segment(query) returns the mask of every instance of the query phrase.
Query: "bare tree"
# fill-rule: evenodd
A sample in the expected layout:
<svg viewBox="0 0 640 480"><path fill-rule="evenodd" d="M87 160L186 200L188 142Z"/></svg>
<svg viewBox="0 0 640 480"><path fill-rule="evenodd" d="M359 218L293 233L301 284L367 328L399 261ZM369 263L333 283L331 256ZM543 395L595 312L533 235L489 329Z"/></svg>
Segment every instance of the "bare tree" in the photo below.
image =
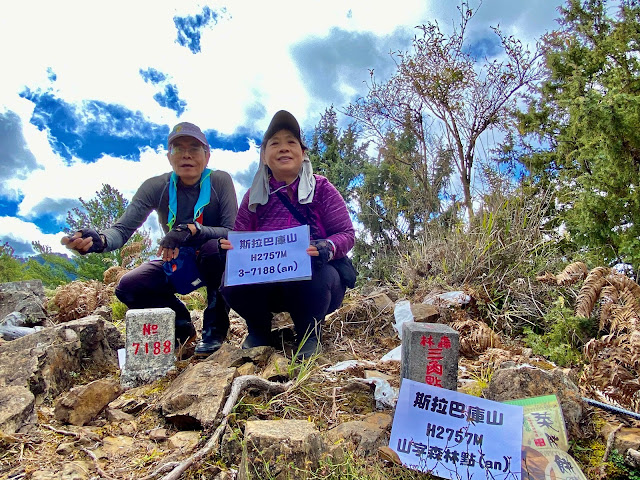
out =
<svg viewBox="0 0 640 480"><path fill-rule="evenodd" d="M500 42L503 53L499 59L477 61L466 47L465 39L468 23L476 14L465 0L457 7L460 15L459 22L450 35L445 35L436 21L419 27L423 36L414 38L411 52L392 52L397 66L397 72L386 83L378 83L372 70L368 95L349 105L344 113L355 119L367 133L375 138L382 149L388 130L410 130L418 141L418 165L412 165L413 170L422 174L420 180L425 188L435 174L443 151L447 152L455 165L464 192L464 201L470 221L474 217L471 184L473 168L479 137L488 130L505 127L522 89L539 78L539 54L528 50L520 41L511 36L505 36L498 27L492 27ZM410 163L416 159L404 159Z"/></svg>

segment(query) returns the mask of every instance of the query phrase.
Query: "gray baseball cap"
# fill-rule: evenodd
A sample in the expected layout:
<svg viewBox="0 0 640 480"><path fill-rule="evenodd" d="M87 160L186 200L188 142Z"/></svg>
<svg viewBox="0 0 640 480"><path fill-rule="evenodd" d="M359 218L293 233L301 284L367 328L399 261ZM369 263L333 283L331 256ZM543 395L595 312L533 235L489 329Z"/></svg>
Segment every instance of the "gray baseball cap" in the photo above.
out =
<svg viewBox="0 0 640 480"><path fill-rule="evenodd" d="M182 122L176 125L175 125L168 137L168 146L177 138L187 136L193 137L199 141L209 150L209 145L207 140L205 136L198 126L194 124L187 122Z"/></svg>

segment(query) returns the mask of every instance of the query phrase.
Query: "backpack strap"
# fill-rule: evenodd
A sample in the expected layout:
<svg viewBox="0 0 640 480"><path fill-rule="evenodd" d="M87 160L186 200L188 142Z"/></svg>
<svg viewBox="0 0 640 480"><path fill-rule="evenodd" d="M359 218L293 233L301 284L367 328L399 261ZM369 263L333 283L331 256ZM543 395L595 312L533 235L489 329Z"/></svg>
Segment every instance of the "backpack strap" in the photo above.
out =
<svg viewBox="0 0 640 480"><path fill-rule="evenodd" d="M292 214L296 219L297 221L303 225L308 225L309 223L308 219L297 209L295 207L290 200L287 195L282 192L277 192L276 194L284 205Z"/></svg>

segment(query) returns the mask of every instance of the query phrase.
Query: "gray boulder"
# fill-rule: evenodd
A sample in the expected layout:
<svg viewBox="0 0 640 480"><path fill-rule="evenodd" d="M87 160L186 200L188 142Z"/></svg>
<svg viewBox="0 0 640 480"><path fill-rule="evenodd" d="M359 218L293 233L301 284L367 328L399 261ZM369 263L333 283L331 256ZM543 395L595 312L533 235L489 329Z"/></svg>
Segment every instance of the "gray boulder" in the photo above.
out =
<svg viewBox="0 0 640 480"><path fill-rule="evenodd" d="M529 366L520 366L497 370L493 375L488 387L483 391L485 398L499 402L510 400L549 395L556 395L562 411L568 434L574 438L581 438L582 434L580 425L586 406L582 399L578 388L565 373L558 369L548 371Z"/></svg>
<svg viewBox="0 0 640 480"><path fill-rule="evenodd" d="M322 437L314 424L305 420L261 420L259 421L247 421L245 429L245 439L241 463L240 463L238 479L242 480L272 478L298 478L299 470L315 470L326 448Z"/></svg>
<svg viewBox="0 0 640 480"><path fill-rule="evenodd" d="M237 374L237 369L233 367L222 367L211 362L201 362L201 363L189 365L171 384L160 399L159 404L162 412L166 419L178 428L184 430L212 426L223 406L233 381Z"/></svg>
<svg viewBox="0 0 640 480"><path fill-rule="evenodd" d="M55 403L55 418L60 422L72 424L78 426L82 426L94 419L104 408L107 404L117 398L122 391L119 382L114 379L98 379L88 384L75 387L65 394L59 397Z"/></svg>
<svg viewBox="0 0 640 480"><path fill-rule="evenodd" d="M46 298L41 280L29 280L17 282L0 283L0 318L3 318L13 312L18 312L22 314L26 317L28 324L38 324L43 322L46 318Z"/></svg>
<svg viewBox="0 0 640 480"><path fill-rule="evenodd" d="M73 385L75 373L87 368L112 368L117 366L117 353L112 349L107 340L107 331L114 327L105 323L100 317L89 317L45 329L0 345L0 397L0 429L7 433L20 431L35 422L34 407L34 398L41 396L56 397ZM8 391L13 392L11 403L5 399Z"/></svg>

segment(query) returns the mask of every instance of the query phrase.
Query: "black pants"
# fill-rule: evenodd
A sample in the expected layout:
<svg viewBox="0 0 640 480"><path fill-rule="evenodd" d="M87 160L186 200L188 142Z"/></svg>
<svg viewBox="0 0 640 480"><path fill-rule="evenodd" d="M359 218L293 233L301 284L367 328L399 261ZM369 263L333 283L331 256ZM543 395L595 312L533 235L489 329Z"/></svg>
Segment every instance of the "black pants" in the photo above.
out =
<svg viewBox="0 0 640 480"><path fill-rule="evenodd" d="M125 274L120 281L115 291L117 298L130 308L158 308L167 307L172 309L176 315L176 332L191 323L189 311L182 301L177 298L175 290L168 280L163 268L162 260L154 260L146 263ZM218 253L217 238L206 242L200 247L197 259L198 269L207 289L207 307L204 311L203 318L203 339L206 335L224 339L229 327L228 308L219 292L219 288L224 268L224 261Z"/></svg>
<svg viewBox="0 0 640 480"><path fill-rule="evenodd" d="M324 320L325 316L340 307L344 297L346 288L342 283L336 269L329 264L319 268L313 268L311 280L294 281L232 286L223 286L221 291L229 306L237 312L245 321L250 332L255 332L262 336L268 336L271 330L272 313L289 312L294 323L297 334L300 340L309 328L313 329L316 323L320 323Z"/></svg>

